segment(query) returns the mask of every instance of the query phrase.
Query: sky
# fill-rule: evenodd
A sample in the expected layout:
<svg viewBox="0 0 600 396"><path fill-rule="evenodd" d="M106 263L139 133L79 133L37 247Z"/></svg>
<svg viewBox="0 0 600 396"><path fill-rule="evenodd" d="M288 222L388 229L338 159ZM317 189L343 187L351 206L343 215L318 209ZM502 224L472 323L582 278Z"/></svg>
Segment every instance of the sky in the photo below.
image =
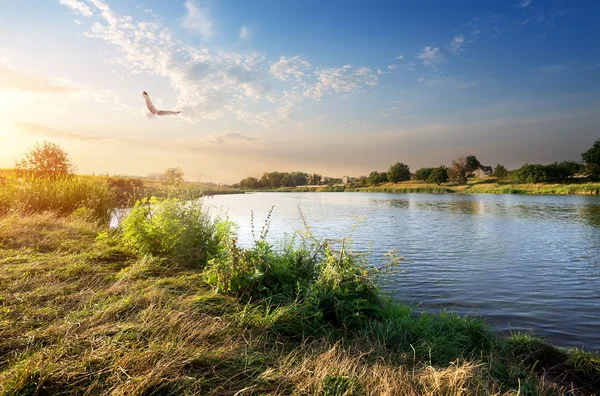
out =
<svg viewBox="0 0 600 396"><path fill-rule="evenodd" d="M575 160L600 137L600 0L399 0L395 1L155 0L19 0L4 3L0 17L0 168L9 167L38 141L58 142L70 155L79 173L142 175L161 172L170 167L181 167L188 180L234 183L247 176L258 177L267 171L306 171L335 177L368 175L373 170L383 171L396 162L408 163L413 171L424 166L448 165L457 157L473 154L485 165L501 164L513 169L523 164ZM158 109L181 110L180 116L148 117L141 91L147 91Z"/></svg>

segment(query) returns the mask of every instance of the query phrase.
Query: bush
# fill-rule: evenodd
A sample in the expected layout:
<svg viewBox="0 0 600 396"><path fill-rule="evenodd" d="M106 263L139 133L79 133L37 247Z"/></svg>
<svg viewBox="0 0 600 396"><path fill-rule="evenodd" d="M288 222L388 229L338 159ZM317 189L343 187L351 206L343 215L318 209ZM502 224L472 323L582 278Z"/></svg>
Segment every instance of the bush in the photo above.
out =
<svg viewBox="0 0 600 396"><path fill-rule="evenodd" d="M137 202L132 210L123 220L121 225L122 239L125 245L144 253L168 258L178 262L204 266L209 259L217 252L222 233L227 233L231 225L219 219L212 219L199 200L186 202L175 198L161 200L155 197Z"/></svg>
<svg viewBox="0 0 600 396"><path fill-rule="evenodd" d="M266 232L265 228L251 249L241 249L237 244L236 238L223 233L219 245L218 251L205 270L205 280L220 292L236 296L246 301L262 301L270 306L278 307L282 304L294 304L294 314L312 322L311 328L318 328L328 325L338 328L355 328L360 325L368 318L379 318L382 312L382 306L373 275L377 270L368 266L365 257L351 252L342 244L339 251L334 251L330 241L318 241L308 233L298 244L294 238L276 247L266 241ZM268 231L268 218L266 225Z"/></svg>
<svg viewBox="0 0 600 396"><path fill-rule="evenodd" d="M530 183L540 183L554 181L566 181L574 175L581 171L582 167L580 163L565 161L560 163L555 163L547 165L535 164L525 164L520 168L512 172L512 176L518 181Z"/></svg>
<svg viewBox="0 0 600 396"><path fill-rule="evenodd" d="M403 181L410 180L410 170L409 166L403 163L396 163L390 167L387 173L387 178L389 182L397 183Z"/></svg>
<svg viewBox="0 0 600 396"><path fill-rule="evenodd" d="M415 180L421 180L425 181L428 179L432 172L435 168L420 168L415 172L414 177Z"/></svg>
<svg viewBox="0 0 600 396"><path fill-rule="evenodd" d="M449 180L448 171L446 167L442 165L438 168L433 168L433 169L429 176L427 180L428 183L434 183L438 185L439 185L448 181Z"/></svg>
<svg viewBox="0 0 600 396"><path fill-rule="evenodd" d="M0 190L0 215L10 212L35 213L49 211L55 212L59 215L68 215L81 208L87 208L96 219L108 220L114 207L115 192L105 180L90 176L76 176L56 179L44 178L38 178L30 175L22 177L9 176L2 183Z"/></svg>
<svg viewBox="0 0 600 396"><path fill-rule="evenodd" d="M509 171L502 165L498 163L492 174L492 176L493 176L500 179L500 178L504 178L508 177L509 173Z"/></svg>

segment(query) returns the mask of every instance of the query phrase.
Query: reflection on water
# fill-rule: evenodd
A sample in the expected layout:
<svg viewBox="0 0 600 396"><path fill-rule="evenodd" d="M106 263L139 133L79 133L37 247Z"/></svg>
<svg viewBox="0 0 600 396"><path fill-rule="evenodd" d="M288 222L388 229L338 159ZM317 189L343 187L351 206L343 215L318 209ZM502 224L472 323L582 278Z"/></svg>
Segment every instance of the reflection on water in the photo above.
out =
<svg viewBox="0 0 600 396"><path fill-rule="evenodd" d="M309 221L315 236L323 238L345 237L359 217L366 220L351 236L357 248L365 250L372 246L372 259L378 264L386 252L395 248L410 261L404 264L406 272L388 277L382 281L382 288L400 300L420 304L420 308L435 311L450 309L458 313L485 316L499 331L521 330L543 335L559 345L573 345L600 350L600 221L600 196L459 195L336 193L260 193L240 195L218 196L208 202L215 211L227 211L230 218L240 225L240 243L249 245L252 240L250 229L250 210L254 211L258 225L271 207L275 205L269 237L274 240L303 227L298 212L298 206Z"/></svg>

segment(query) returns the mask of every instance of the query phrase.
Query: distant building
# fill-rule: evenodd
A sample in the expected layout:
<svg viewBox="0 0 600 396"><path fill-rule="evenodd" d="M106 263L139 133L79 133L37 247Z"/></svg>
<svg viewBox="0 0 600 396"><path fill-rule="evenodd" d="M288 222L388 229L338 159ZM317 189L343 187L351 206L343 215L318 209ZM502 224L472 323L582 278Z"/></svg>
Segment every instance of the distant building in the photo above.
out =
<svg viewBox="0 0 600 396"><path fill-rule="evenodd" d="M325 185L329 183L330 179L329 177L325 176L324 175L321 179L320 183Z"/></svg>
<svg viewBox="0 0 600 396"><path fill-rule="evenodd" d="M342 178L342 183L344 184L353 183L351 182L356 182L356 177L344 176Z"/></svg>

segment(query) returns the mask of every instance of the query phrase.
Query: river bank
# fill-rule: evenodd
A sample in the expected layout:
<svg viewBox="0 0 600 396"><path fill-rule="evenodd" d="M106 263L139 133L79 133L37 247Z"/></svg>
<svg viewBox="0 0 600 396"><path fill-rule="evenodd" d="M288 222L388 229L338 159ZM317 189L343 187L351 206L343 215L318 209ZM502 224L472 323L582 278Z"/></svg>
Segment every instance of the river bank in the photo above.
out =
<svg viewBox="0 0 600 396"><path fill-rule="evenodd" d="M302 249L288 244L270 245L262 237L269 229L256 230L257 243L251 248L239 248L226 223L209 221L200 207L186 207L185 217L177 211L174 200L158 206L159 214L150 219L140 206L121 230L111 233L85 210L61 217L51 213L3 216L0 220L0 394L19 394L63 392L97 394L109 393L296 394L565 394L575 389L582 394L592 394L600 384L600 357L577 349L560 349L530 335L518 334L505 338L496 335L479 319L446 314L417 314L408 306L385 299L374 282L378 273L341 241L310 240Z"/></svg>
<svg viewBox="0 0 600 396"><path fill-rule="evenodd" d="M435 193L444 194L448 193L467 194L569 194L596 195L600 194L600 183L572 183L568 184L544 183L522 183L492 179L485 180L471 181L464 186L448 183L440 185L424 183L419 181L411 181L396 183L386 183L375 186L359 186L355 184L337 185L304 186L274 189L245 190L247 191L298 192L374 192L397 193Z"/></svg>

